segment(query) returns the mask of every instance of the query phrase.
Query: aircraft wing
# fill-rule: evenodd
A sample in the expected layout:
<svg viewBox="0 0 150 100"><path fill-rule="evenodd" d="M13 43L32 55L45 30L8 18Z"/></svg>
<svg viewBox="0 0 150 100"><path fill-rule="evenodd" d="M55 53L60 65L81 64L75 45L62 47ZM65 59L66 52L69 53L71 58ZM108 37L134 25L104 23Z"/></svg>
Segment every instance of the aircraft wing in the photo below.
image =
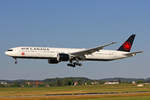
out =
<svg viewBox="0 0 150 100"><path fill-rule="evenodd" d="M129 56L133 56L137 54L138 53L143 53L143 51L136 51L138 52L133 52L125 54L125 55Z"/></svg>
<svg viewBox="0 0 150 100"><path fill-rule="evenodd" d="M97 51L101 50L105 47L116 43L117 42L114 42L104 45L93 48L84 50L77 52L71 53L71 55L78 56L82 56L91 54Z"/></svg>

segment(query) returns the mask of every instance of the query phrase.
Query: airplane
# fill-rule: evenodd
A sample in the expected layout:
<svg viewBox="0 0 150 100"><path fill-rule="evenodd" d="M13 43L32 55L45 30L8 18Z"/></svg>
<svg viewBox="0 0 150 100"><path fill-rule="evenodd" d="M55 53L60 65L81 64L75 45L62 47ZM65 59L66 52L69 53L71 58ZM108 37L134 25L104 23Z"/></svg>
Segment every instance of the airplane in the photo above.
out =
<svg viewBox="0 0 150 100"><path fill-rule="evenodd" d="M104 50L103 48L111 45L117 43L115 42L111 42L111 43L100 46L93 48L87 49L67 48L59 48L41 47L19 47L11 48L6 51L5 52L6 55L14 58L15 60L15 64L17 64L17 58L35 59L47 59L49 64L57 64L61 62L70 62L66 65L72 67L81 66L83 65L79 62L82 61L109 61L121 59L130 57L134 56L138 53L142 53L144 51L130 52L134 39L136 35L134 34L133 34L116 50Z"/></svg>

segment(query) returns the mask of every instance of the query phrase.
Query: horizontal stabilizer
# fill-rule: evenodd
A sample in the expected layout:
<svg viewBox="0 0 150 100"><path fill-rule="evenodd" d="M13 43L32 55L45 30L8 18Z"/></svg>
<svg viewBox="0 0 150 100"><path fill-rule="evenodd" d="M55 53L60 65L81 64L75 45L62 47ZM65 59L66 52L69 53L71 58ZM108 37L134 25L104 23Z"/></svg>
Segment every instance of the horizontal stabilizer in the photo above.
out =
<svg viewBox="0 0 150 100"><path fill-rule="evenodd" d="M133 52L125 54L125 55L130 56L134 56L138 53L143 53L143 51L136 51L138 52Z"/></svg>

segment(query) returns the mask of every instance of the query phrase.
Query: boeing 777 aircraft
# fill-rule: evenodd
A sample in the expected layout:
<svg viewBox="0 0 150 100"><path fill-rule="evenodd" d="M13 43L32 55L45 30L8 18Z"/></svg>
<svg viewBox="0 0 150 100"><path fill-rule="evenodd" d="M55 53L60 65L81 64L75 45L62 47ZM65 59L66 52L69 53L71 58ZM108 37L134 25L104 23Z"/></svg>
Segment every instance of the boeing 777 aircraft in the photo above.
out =
<svg viewBox="0 0 150 100"><path fill-rule="evenodd" d="M81 66L82 64L78 62L81 61L109 61L121 59L130 57L134 56L138 53L142 53L142 51L134 52L130 52L135 36L135 34L132 34L123 44L119 49L115 50L103 50L104 47L109 46L113 44L115 44L115 42L114 42L100 46L93 48L87 49L63 48L59 48L41 47L18 47L12 48L6 51L5 54L14 58L15 60L15 64L17 64L17 58L25 58L30 59L28 58L35 59L48 59L48 63L51 64L57 64L60 62L68 61L69 62L67 65L72 67Z"/></svg>

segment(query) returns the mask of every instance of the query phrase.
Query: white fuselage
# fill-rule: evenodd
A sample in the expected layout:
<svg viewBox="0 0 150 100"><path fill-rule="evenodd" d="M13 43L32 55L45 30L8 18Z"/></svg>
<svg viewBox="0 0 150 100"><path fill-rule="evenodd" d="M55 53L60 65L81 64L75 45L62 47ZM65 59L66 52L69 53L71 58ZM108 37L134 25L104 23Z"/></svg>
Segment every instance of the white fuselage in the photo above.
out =
<svg viewBox="0 0 150 100"><path fill-rule="evenodd" d="M15 47L17 48L12 48L5 52L5 54L14 58L27 58L42 59L46 59L57 58L57 55L60 53L64 53L69 54L74 52L78 52L83 50L87 50L86 49L64 48L57 48L41 47ZM113 50L102 50L98 51L88 55L85 55L85 60L100 61L107 61L120 59L129 57L128 55L127 57L128 52L119 51Z"/></svg>

